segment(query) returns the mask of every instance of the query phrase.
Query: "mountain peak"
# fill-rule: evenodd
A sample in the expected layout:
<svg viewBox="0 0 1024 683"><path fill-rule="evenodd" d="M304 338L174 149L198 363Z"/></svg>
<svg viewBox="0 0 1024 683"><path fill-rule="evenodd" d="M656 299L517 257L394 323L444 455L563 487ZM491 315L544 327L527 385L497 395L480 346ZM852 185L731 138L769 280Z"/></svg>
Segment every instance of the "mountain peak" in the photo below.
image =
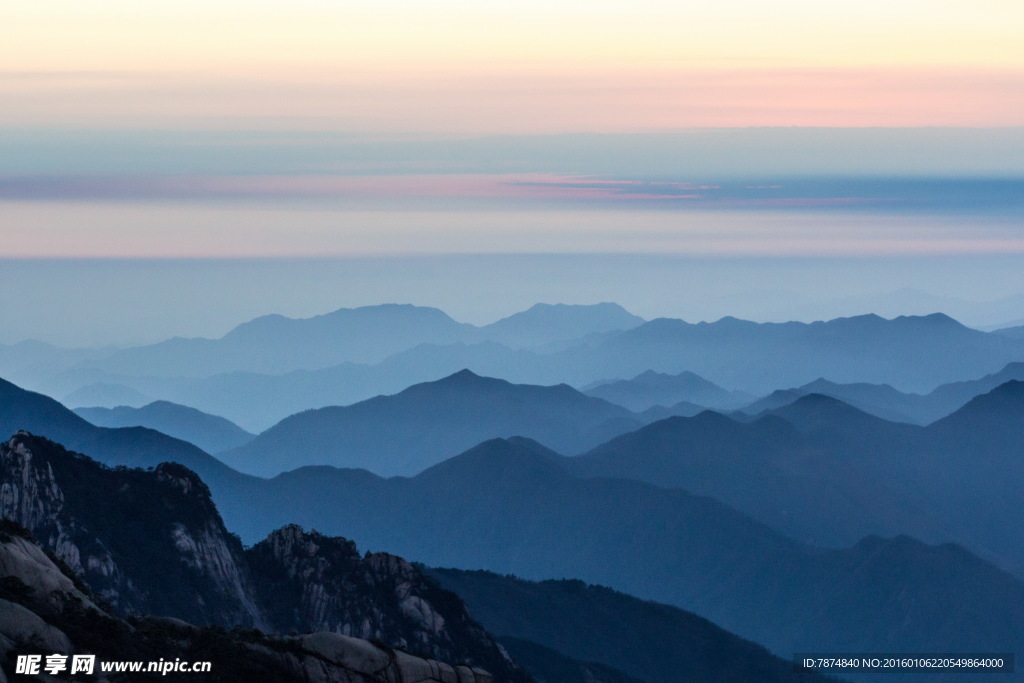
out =
<svg viewBox="0 0 1024 683"><path fill-rule="evenodd" d="M467 368L464 368L438 381L441 382L470 382L478 380L486 379ZM494 378L485 378L489 380Z"/></svg>
<svg viewBox="0 0 1024 683"><path fill-rule="evenodd" d="M220 459L243 472L269 477L302 465L329 464L346 468L365 468L384 476L410 476L490 438L504 438L516 435L529 437L567 455L578 454L614 436L640 426L640 420L627 409L584 394L565 384L548 386L512 383L464 369L441 379L415 384L394 395L380 396L347 406L321 408L292 415L243 446L219 454Z"/></svg>
<svg viewBox="0 0 1024 683"><path fill-rule="evenodd" d="M1016 380L1011 380L1004 383L989 393L991 394L1001 396L1008 396L1019 397L1024 396L1024 381Z"/></svg>
<svg viewBox="0 0 1024 683"><path fill-rule="evenodd" d="M964 329L969 329L961 323L953 318L941 312L936 312L931 314L911 316L900 316L893 319L893 322L902 322L908 324L913 324L917 326L935 328Z"/></svg>
<svg viewBox="0 0 1024 683"><path fill-rule="evenodd" d="M767 412L784 419L801 430L805 430L844 425L883 424L887 421L863 411L839 399L821 393L809 393L798 398L789 404Z"/></svg>
<svg viewBox="0 0 1024 683"><path fill-rule="evenodd" d="M546 448L537 443L540 448L511 439L496 438L485 441L462 453L429 468L417 475L416 479L437 479L451 481L465 481L468 486L478 487L483 482L494 482L535 481L542 477L555 476L561 478L568 476Z"/></svg>
<svg viewBox="0 0 1024 683"><path fill-rule="evenodd" d="M996 387L987 393L977 396L969 401L958 410L933 424L955 423L965 420L1004 420L1009 419L1017 421L1024 413L1024 381L1010 380Z"/></svg>
<svg viewBox="0 0 1024 683"><path fill-rule="evenodd" d="M526 310L506 317L479 329L484 338L495 340L512 347L530 347L582 338L590 335L606 333L634 328L644 323L643 319L630 313L616 303L603 303L588 305L539 303Z"/></svg>
<svg viewBox="0 0 1024 683"><path fill-rule="evenodd" d="M75 414L57 401L45 395L23 389L5 380L0 379L0 402L4 409L0 413L0 435L5 436L21 430L47 434L62 441L73 441L89 434L95 429L89 422Z"/></svg>
<svg viewBox="0 0 1024 683"><path fill-rule="evenodd" d="M798 387L802 390L809 393L814 393L821 389L834 389L840 385L823 377L819 377L811 382Z"/></svg>
<svg viewBox="0 0 1024 683"><path fill-rule="evenodd" d="M883 325L896 326L902 328L927 329L947 329L951 330L970 329L951 317L940 312L923 315L903 315L888 319L874 313L870 313L846 317L841 317L830 320L824 324L832 326L857 325L863 325L878 326Z"/></svg>
<svg viewBox="0 0 1024 683"><path fill-rule="evenodd" d="M642 321L639 317L631 313L619 304L612 302L602 302L593 304L572 304L558 303L554 304L542 303L536 303L527 310L508 317L523 316L529 314L558 314L573 313L587 315L597 314L602 316L615 317L631 320Z"/></svg>
<svg viewBox="0 0 1024 683"><path fill-rule="evenodd" d="M846 403L834 397L819 393L811 392L800 397L793 403L807 406L822 407L826 407L836 409L853 408Z"/></svg>
<svg viewBox="0 0 1024 683"><path fill-rule="evenodd" d="M397 395L415 395L435 389L482 389L486 388L495 389L503 387L514 387L512 383L502 379L480 375L467 368L463 369L436 380L415 384L402 391Z"/></svg>
<svg viewBox="0 0 1024 683"><path fill-rule="evenodd" d="M671 376L667 375L669 374L657 372L651 369L649 369L633 377L633 381L648 381L660 379L665 379Z"/></svg>
<svg viewBox="0 0 1024 683"><path fill-rule="evenodd" d="M721 328L729 328L750 327L757 326L759 323L735 317L736 316L726 315L711 323L705 323Z"/></svg>

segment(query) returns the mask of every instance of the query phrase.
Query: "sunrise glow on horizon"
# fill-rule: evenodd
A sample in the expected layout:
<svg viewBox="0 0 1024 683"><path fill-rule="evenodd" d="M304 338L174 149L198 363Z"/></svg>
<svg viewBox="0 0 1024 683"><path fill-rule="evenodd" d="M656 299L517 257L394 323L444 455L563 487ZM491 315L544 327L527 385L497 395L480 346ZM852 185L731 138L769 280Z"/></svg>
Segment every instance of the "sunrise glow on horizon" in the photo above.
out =
<svg viewBox="0 0 1024 683"><path fill-rule="evenodd" d="M615 2L526 2L503 6L449 0L428 4L393 1L363 6L321 0L143 4L114 0L83 3L61 0L9 6L0 11L5 30L0 46L0 88L8 95L0 126L218 129L228 127L482 134L584 132L648 132L693 127L798 126L1024 126L1024 54L1018 43L1024 12L1021 3L901 0L897 2L825 3L796 0L769 4L738 0L697 7L653 0L628 5Z"/></svg>
<svg viewBox="0 0 1024 683"><path fill-rule="evenodd" d="M660 253L789 257L1024 253L1018 226L1024 174L1024 4L1001 0L868 0L857 3L733 0L697 5L658 0L483 3L454 0L354 3L329 0L224 0L142 3L126 0L45 0L0 8L0 207L4 217L0 258L248 258L465 253Z"/></svg>

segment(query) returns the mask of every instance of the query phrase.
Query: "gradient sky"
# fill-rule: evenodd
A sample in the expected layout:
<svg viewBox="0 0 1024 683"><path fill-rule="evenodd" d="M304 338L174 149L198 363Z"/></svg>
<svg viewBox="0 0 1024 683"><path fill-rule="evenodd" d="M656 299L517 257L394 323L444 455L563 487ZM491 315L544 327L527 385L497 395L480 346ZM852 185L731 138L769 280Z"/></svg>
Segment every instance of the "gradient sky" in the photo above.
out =
<svg viewBox="0 0 1024 683"><path fill-rule="evenodd" d="M0 5L0 279L8 289L0 314L26 323L3 339L31 338L59 301L95 343L152 337L138 330L173 309L180 334L206 333L243 311L307 314L381 299L442 303L482 321L538 301L622 299L644 314L785 316L797 309L778 303L759 315L754 292L769 288L796 300L808 294L845 301L907 287L932 295L1010 301L1024 290L1012 274L1024 271L1024 8L1019 0L865 0L854 2L724 0L713 3L524 0L516 3L302 0L189 0L155 3L132 0L42 0ZM208 277L232 295L174 302L174 277L197 279L205 259L254 260L285 257L289 267L245 270L263 289L232 288L225 261L211 261ZM327 258L345 264L345 287L286 307L269 292L294 292L303 260ZM651 254L673 258L714 292L733 291L731 299L697 293L685 272L645 280ZM472 302L483 267L437 265L475 256L504 268L498 289ZM138 296L114 314L105 308L117 282ZM155 259L184 259L160 280L145 277ZM1024 319L1009 303L977 322ZM579 264L605 268L604 256L625 258L608 279ZM844 284L826 275L834 259L846 259ZM46 334L68 344L57 319ZM405 258L435 260L410 272ZM647 300L636 282L663 289ZM91 259L103 260L99 270L75 266ZM41 310L34 323L21 312Z"/></svg>
<svg viewBox="0 0 1024 683"><path fill-rule="evenodd" d="M1014 0L863 0L856 2L725 0L713 3L681 3L664 0L485 3L464 0L349 2L330 0L184 0L172 3L142 3L131 0L41 0L29 3L6 3L0 11L0 84L5 94L0 124L16 126L267 128L454 133L461 134L649 131L702 126L999 126L1024 124L1024 52L1020 45L1024 5Z"/></svg>

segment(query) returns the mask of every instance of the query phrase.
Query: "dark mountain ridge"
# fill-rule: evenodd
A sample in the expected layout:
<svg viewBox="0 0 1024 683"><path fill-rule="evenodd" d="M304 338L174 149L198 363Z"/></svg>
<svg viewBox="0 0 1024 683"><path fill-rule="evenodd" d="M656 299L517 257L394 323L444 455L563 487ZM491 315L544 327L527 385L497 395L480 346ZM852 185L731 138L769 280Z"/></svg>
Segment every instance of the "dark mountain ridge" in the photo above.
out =
<svg viewBox="0 0 1024 683"><path fill-rule="evenodd" d="M749 396L740 392L730 392L692 372L685 371L673 376L648 370L628 380L607 381L589 385L582 389L583 393L623 406L635 412L642 412L656 406L669 407L685 402L712 408L732 409L750 400Z"/></svg>
<svg viewBox="0 0 1024 683"><path fill-rule="evenodd" d="M797 388L776 391L743 407L742 412L755 414L793 402L801 396L813 393L828 395L867 412L890 421L926 425L950 414L975 397L985 393L1010 380L1024 380L1024 362L1011 362L999 371L977 379L953 382L939 386L927 394L904 393L887 384L856 383L840 384L821 378Z"/></svg>
<svg viewBox="0 0 1024 683"><path fill-rule="evenodd" d="M1012 381L972 401L953 414L926 427L886 421L827 396L809 394L749 419L706 415L660 421L614 439L581 456L565 461L566 468L580 476L614 476L681 488L718 499L795 538L830 547L844 546L866 535L890 536L907 532L930 543L957 542L1006 569L1024 576L1024 536L1015 526L1004 524L1013 511L1014 490L1024 486L1024 470L1017 451L1023 438L1024 408L1018 394L1020 384Z"/></svg>
<svg viewBox="0 0 1024 683"><path fill-rule="evenodd" d="M177 462L198 473L206 483L215 488L224 480L234 480L234 489L241 490L255 479L231 469L193 444L171 437L152 429L141 427L111 428L97 427L48 396L25 390L0 378L0 433L15 433L22 430L33 433L43 434L73 450L87 453L108 465L121 465L133 467L152 467L164 462Z"/></svg>
<svg viewBox="0 0 1024 683"><path fill-rule="evenodd" d="M346 407L328 407L291 416L245 445L217 456L237 470L267 477L304 465L321 464L368 469L386 476L414 474L486 439L522 435L541 441L562 452L577 453L642 424L641 419L624 408L584 395L566 385L545 387L513 384L463 370L438 381L414 385L393 396L381 396Z"/></svg>
<svg viewBox="0 0 1024 683"><path fill-rule="evenodd" d="M211 415L195 409L166 401L156 401L138 408L119 406L113 409L98 407L75 408L74 412L94 425L113 428L139 426L154 429L168 435L194 444L207 452L214 453L239 446L251 440L255 436L222 417Z"/></svg>
<svg viewBox="0 0 1024 683"><path fill-rule="evenodd" d="M517 680L515 670L499 661L485 631L470 620L458 598L437 588L412 565L393 555L374 553L361 558L352 542L285 525L246 551L224 528L202 481L180 465L160 465L153 471L111 469L39 437L21 433L0 449L0 483L20 505L0 512L29 526L83 578L93 583L118 615L129 611L169 615L199 623L255 626L270 632L321 630L387 643L427 657L453 662L472 661L490 671L506 672L499 680ZM557 467L558 455L534 442L519 439L503 443L508 467L495 468L485 449L434 468L426 478L430 486L450 491L450 479L521 478L523 471L535 470L545 476L564 477ZM603 675L597 680L623 680L602 669L569 662L571 666ZM755 661L768 655L754 647L746 656ZM353 472L364 483L379 480L368 473ZM41 482L28 490L15 482ZM104 505L94 504L98 493ZM107 622L97 628L114 628Z"/></svg>
<svg viewBox="0 0 1024 683"><path fill-rule="evenodd" d="M620 479L574 477L563 471L549 452L522 441L492 440L410 478L382 479L365 471L320 467L302 468L275 477L241 509L226 495L225 511L245 537L254 538L287 514L300 523L331 531L342 528L359 543L418 558L428 564L483 569L535 579L570 576L690 610L782 654L843 646L833 632L858 633L856 641L866 651L897 651L911 643L937 651L956 646L1017 647L1017 619L1024 614L1024 587L1014 578L961 549L955 552L909 540L893 539L831 551L797 543L710 498ZM956 635L960 618L969 623L984 612L992 616L985 641L970 635ZM947 592L968 590L987 606L977 609L959 598L946 607ZM877 620L874 600L897 600L908 612L878 605ZM945 567L948 557L958 557L955 568ZM930 610L928 619L918 619L918 610ZM947 608L941 619L932 614ZM935 571L935 581L924 579Z"/></svg>
<svg viewBox="0 0 1024 683"><path fill-rule="evenodd" d="M773 656L759 645L741 639L702 618L675 607L641 600L605 587L589 585L577 580L552 580L533 582L488 572L447 569L428 569L429 573L447 587L463 596L473 612L502 643L509 636L546 643L578 659L597 661L617 668L650 683L675 683L680 680L711 681L803 681L806 674L794 672L792 663Z"/></svg>
<svg viewBox="0 0 1024 683"><path fill-rule="evenodd" d="M821 398L811 398L772 417L789 420L780 424L757 420L745 426L722 416L704 415L689 422L681 417L625 435L563 465L579 475L624 477L663 486L675 486L723 500L754 518L796 538L828 547L841 547L869 534L885 536L908 532L929 542L957 541L1012 572L1024 571L1024 538L1014 529L1000 522L1013 506L1013 487L1024 483L1013 449L1013 431L999 438L999 423L927 428L889 423ZM193 446L147 429L104 429L93 427L48 398L6 384L0 385L7 407L0 414L0 425L11 431L23 428L51 434L114 465L150 466L174 459L199 472L220 500L247 500L269 486L260 480L237 472ZM466 374L450 380L449 389L464 383L517 391L523 388ZM299 431L296 440L282 439L269 455L287 461L309 435ZM523 432L521 417L508 412L521 421L490 432L469 433L466 440ZM439 393L433 407L441 424L450 424L450 399ZM362 432L371 445L395 428L386 421ZM526 392L572 396L571 388L533 388ZM247 524L243 507L227 509L233 523ZM471 409L488 411L491 404L470 398ZM399 435L412 441L428 433L410 430ZM603 425L625 431L631 426L612 420ZM417 390L429 394L438 388L427 385ZM277 526L294 520L279 516ZM1013 411L1003 418L1012 427ZM446 456L439 448L435 457L439 460Z"/></svg>
<svg viewBox="0 0 1024 683"><path fill-rule="evenodd" d="M580 476L626 478L711 496L792 537L828 547L846 546L869 534L891 535L908 531L932 541L949 540L951 532L940 516L904 487L894 487L848 457L807 436L817 423L840 423L852 431L868 427L879 429L892 425L829 398L813 395L801 398L788 413L784 407L746 423L709 411L690 418L672 417L615 438L585 454L564 460L564 467Z"/></svg>
<svg viewBox="0 0 1024 683"><path fill-rule="evenodd" d="M85 456L66 451L56 443L19 431L9 442L0 444L0 479L7 494L0 506L0 514L24 526L94 589L117 613L154 613L209 624L264 625L246 587L250 579L242 567L242 544L226 532L204 482L182 465L165 463L150 471L129 469L113 470Z"/></svg>

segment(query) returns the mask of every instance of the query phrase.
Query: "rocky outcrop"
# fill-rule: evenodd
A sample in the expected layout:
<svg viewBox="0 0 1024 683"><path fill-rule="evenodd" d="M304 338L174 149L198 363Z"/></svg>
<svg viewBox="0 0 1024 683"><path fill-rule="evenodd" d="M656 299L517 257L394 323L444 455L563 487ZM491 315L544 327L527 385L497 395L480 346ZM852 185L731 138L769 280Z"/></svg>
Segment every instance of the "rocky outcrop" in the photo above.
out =
<svg viewBox="0 0 1024 683"><path fill-rule="evenodd" d="M241 542L226 531L203 482L191 471L181 465L166 463L150 471L107 467L87 457L66 451L60 445L21 431L0 447L0 514L26 527L37 540L85 581L106 604L119 613L153 613L224 625L265 626L265 620L251 598L253 590L243 558Z"/></svg>
<svg viewBox="0 0 1024 683"><path fill-rule="evenodd" d="M86 538L87 534L66 510L64 492L57 482L53 466L45 457L36 458L29 446L27 434L19 433L6 444L0 444L0 516L15 521L27 529L78 575L89 576L103 597L116 602L121 596L135 593L128 581L123 577L107 549L98 538Z"/></svg>
<svg viewBox="0 0 1024 683"><path fill-rule="evenodd" d="M386 649L367 641L335 633L319 632L291 639L301 649L296 653L288 653L278 659L288 667L308 677L312 681L331 681L330 674L331 665L362 675L371 674L376 678L353 678L352 680L377 680L395 683L494 683L495 679L491 674L484 670L463 665L455 666L434 660L416 657L401 651ZM323 673L323 678L312 678L312 673Z"/></svg>
<svg viewBox="0 0 1024 683"><path fill-rule="evenodd" d="M353 542L340 538L331 538L290 525L274 532L245 553L266 616L273 630L284 633L303 630L326 631L387 644L392 647L443 661L466 662L482 667L505 679L513 679L520 674L508 655L469 614L463 602L455 594L445 590L413 564L399 557L383 553L360 555Z"/></svg>
<svg viewBox="0 0 1024 683"><path fill-rule="evenodd" d="M208 661L217 680L228 681L272 680L288 683L496 683L487 671L420 658L336 633L314 633L301 636L274 637L254 631L232 631L199 627L174 619L146 618L128 622L106 612L29 537L26 532L5 520L0 527L0 682L14 677L11 665L19 654L52 655L96 654L97 667L91 680L108 681L99 666L106 661ZM141 680L155 679L176 680L174 676L138 675Z"/></svg>
<svg viewBox="0 0 1024 683"><path fill-rule="evenodd" d="M62 653L69 643L85 648L112 647L116 637L98 643L93 633L121 634L120 648L133 651L153 639L172 638L187 655L186 643L212 637L242 639L228 643L236 654L241 647L257 660L279 672L278 680L329 681L434 681L451 683L528 680L503 649L469 615L464 603L405 559L381 553L361 556L352 542L287 525L248 551L226 530L206 487L196 474L179 464L162 464L148 471L103 465L42 438L21 431L0 447L0 515L38 540L39 546L17 534L5 536L0 572L15 598L23 585L32 586L33 602L4 604L0 622L8 649L33 637ZM72 634L59 623L71 603L78 616ZM161 617L131 624L123 620L136 613ZM167 629L186 629L171 638ZM88 630L77 627L96 621ZM292 635L265 636L263 632Z"/></svg>

